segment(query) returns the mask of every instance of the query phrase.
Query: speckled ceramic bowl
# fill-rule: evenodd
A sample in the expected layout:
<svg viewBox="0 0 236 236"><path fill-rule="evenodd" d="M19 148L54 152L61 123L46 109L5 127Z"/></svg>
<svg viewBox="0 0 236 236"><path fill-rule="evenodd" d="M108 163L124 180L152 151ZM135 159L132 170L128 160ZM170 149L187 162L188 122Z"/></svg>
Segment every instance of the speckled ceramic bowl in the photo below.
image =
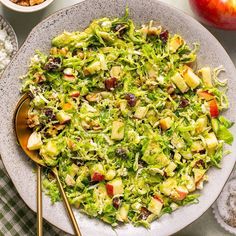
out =
<svg viewBox="0 0 236 236"><path fill-rule="evenodd" d="M84 29L92 19L106 16L111 17L119 16L123 15L126 6L129 6L131 18L138 24L145 23L152 19L159 22L173 33L179 33L190 43L195 42L199 42L201 46L198 56L198 66L208 65L214 67L221 65L225 66L226 71L221 77L229 79L229 86L228 95L230 99L231 109L224 114L235 122L236 112L235 86L236 70L231 60L223 48L215 38L200 24L189 16L178 10L156 0L88 0L55 13L34 28L25 42L4 73L0 82L0 120L0 151L4 164L20 195L31 209L36 210L36 177L32 170L31 164L16 143L12 124L12 120L15 106L20 96L19 90L21 86L20 80L17 77L26 73L30 58L34 53L34 49L39 49L45 52L49 51L51 39L65 30L69 31L80 30ZM209 181L201 193L198 204L188 206L181 208L170 215L165 215L158 220L152 223L151 229L147 230L142 227L134 227L131 225L127 225L119 227L114 230L109 226L96 219L91 219L75 210L74 211L83 235L90 236L96 235L111 236L119 235L124 236L171 235L191 223L204 213L212 204L219 194L231 172L235 162L236 156L236 143L234 142L231 148L232 153L223 159L222 164L222 169L216 169L212 168L209 172ZM52 206L48 197L44 196L43 201L43 215L46 220L67 232L73 233L73 231L63 207L62 203L58 203ZM236 134L236 126L234 126L231 131Z"/></svg>

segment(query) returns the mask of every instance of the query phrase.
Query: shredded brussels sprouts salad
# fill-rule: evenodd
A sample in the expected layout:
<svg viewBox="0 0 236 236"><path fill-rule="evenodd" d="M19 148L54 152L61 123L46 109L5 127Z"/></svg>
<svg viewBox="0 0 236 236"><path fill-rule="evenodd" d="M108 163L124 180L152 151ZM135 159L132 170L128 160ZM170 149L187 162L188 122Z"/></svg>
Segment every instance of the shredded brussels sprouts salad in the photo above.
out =
<svg viewBox="0 0 236 236"><path fill-rule="evenodd" d="M194 191L203 188L203 184L208 178L206 173L211 166L219 167L224 154L223 147L225 143L231 144L234 136L227 130L234 124L219 113L230 106L226 95L226 82L218 79L220 68L216 69L205 67L196 69L196 44L191 48L180 35L172 35L166 30L152 22L137 28L126 12L125 17L113 19L105 18L95 20L82 32L65 32L53 39L49 56L38 51L32 59L28 72L24 77L22 91L32 95L31 108L28 115L28 125L34 130L28 141L28 150L38 150L44 162L49 166L57 166L62 183L71 204L89 216L98 218L116 227L120 222L149 227L151 222L166 213L170 213L183 205L197 202L199 194ZM59 192L55 180L46 168L43 184L46 192L54 202L60 200Z"/></svg>

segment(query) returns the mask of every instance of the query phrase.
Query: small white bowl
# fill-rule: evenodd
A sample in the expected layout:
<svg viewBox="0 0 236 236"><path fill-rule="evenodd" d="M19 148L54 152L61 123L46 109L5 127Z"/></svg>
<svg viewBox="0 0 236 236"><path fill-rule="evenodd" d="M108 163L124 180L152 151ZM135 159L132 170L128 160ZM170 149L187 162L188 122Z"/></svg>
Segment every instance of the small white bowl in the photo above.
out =
<svg viewBox="0 0 236 236"><path fill-rule="evenodd" d="M14 11L27 13L34 12L38 11L45 8L53 2L55 0L47 0L44 2L40 4L32 6L21 6L9 0L1 0L2 5L3 4L10 9L14 10Z"/></svg>

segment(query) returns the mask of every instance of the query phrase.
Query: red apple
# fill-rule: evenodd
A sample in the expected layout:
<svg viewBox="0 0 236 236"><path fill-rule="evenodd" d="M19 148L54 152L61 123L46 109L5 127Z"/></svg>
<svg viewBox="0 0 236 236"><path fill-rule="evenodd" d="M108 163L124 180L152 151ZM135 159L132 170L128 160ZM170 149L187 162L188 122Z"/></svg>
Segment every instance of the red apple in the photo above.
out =
<svg viewBox="0 0 236 236"><path fill-rule="evenodd" d="M182 200L187 196L188 192L188 190L186 188L182 187L178 187L177 186L176 191L178 194L177 200Z"/></svg>
<svg viewBox="0 0 236 236"><path fill-rule="evenodd" d="M233 0L189 0L191 6L193 11L198 15L200 21L209 25L223 29L234 30L236 30L236 2Z"/></svg>
<svg viewBox="0 0 236 236"><path fill-rule="evenodd" d="M76 98L80 96L80 92L78 91L73 91L70 93L70 97Z"/></svg>
<svg viewBox="0 0 236 236"><path fill-rule="evenodd" d="M207 91L197 91L197 93L199 97L208 101L214 98L214 95L210 93Z"/></svg>
<svg viewBox="0 0 236 236"><path fill-rule="evenodd" d="M104 175L98 172L94 172L91 176L92 181L103 181L104 179Z"/></svg>
<svg viewBox="0 0 236 236"><path fill-rule="evenodd" d="M211 117L214 118L218 117L219 113L218 107L217 103L215 99L211 100L207 103L209 103L210 113Z"/></svg>
<svg viewBox="0 0 236 236"><path fill-rule="evenodd" d="M122 180L119 178L117 178L107 183L106 186L107 194L111 197L115 196L113 195L123 194L124 191L123 186Z"/></svg>

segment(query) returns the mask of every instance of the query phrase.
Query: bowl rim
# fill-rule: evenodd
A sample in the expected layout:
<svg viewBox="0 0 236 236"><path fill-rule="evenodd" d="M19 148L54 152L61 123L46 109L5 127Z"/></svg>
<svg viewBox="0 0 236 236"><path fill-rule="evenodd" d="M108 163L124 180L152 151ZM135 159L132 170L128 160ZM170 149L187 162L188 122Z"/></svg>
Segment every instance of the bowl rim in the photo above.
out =
<svg viewBox="0 0 236 236"><path fill-rule="evenodd" d="M21 54L21 49L23 48L30 37L36 32L38 27L43 23L53 16L61 12L68 10L73 7L78 6L83 3L87 1L88 0L83 0L79 2L66 7L64 7L50 14L33 27L30 32L26 38L23 42L16 54L14 55L13 60L20 52ZM235 66L228 54L222 45L214 35L203 25L199 22L193 17L192 17L187 13L165 2L161 1L157 1L159 5L160 4L164 6L175 10L191 19L198 25L200 26L208 32L208 34L212 36L217 42L219 47L224 50L231 64L234 68L234 71L236 75L236 71ZM234 165L232 166L226 181L225 182L222 187L219 194L218 193L217 197L212 200L212 204L216 201L228 180L230 179L230 175L233 171L236 166L236 161L234 161ZM210 209L211 205L209 207L200 213L198 217L194 220L187 224L186 224L184 228L190 225L192 224L203 215L206 211ZM45 220L55 227L66 233L72 233L68 231L51 222L51 221L45 218L43 219ZM27 201L23 198L21 197L21 198L25 203L28 208L35 212L37 211L37 209L29 205ZM8 175L10 176L10 175L2 158L1 157L3 165ZM18 188L12 180L14 186L18 192L20 196L21 196L20 191L19 192ZM183 229L183 228L179 228L175 233L176 233ZM4 71L9 67L12 62L10 62ZM1 148L0 150L0 156L1 154ZM7 0L3 0L1 1L5 1Z"/></svg>
<svg viewBox="0 0 236 236"><path fill-rule="evenodd" d="M45 0L44 2L37 5L31 6L21 6L17 4L12 2L9 0L1 0L1 3L6 6L6 7L10 9L18 12L29 13L38 11L45 8L53 2L55 0Z"/></svg>

